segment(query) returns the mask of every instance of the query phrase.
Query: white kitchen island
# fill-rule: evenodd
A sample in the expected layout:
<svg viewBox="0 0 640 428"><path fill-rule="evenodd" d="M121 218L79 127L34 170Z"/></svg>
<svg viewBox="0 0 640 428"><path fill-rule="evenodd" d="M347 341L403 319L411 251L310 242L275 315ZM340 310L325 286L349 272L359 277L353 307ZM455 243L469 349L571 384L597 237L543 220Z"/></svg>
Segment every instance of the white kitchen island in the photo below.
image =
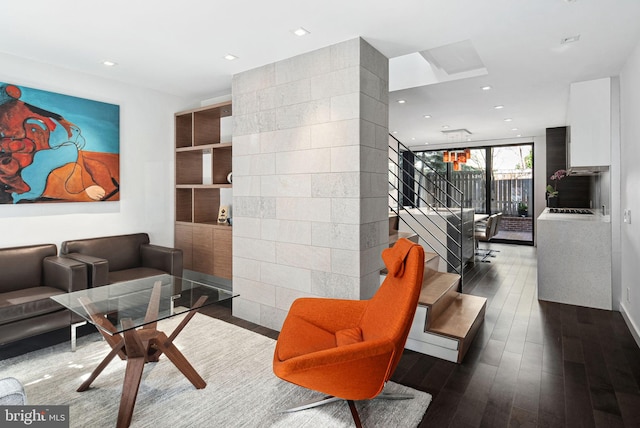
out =
<svg viewBox="0 0 640 428"><path fill-rule="evenodd" d="M538 298L542 300L608 310L612 310L611 245L611 225L609 216L603 216L597 213L592 215L578 214L553 214L547 209L537 218L537 264Z"/></svg>

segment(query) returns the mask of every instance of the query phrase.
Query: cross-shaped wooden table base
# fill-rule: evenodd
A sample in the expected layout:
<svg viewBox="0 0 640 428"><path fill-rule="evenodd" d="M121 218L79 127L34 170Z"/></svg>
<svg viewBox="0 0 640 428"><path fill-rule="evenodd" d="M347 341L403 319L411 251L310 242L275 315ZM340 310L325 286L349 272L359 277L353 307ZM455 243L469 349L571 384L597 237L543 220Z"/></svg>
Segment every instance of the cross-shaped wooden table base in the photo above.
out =
<svg viewBox="0 0 640 428"><path fill-rule="evenodd" d="M154 285L148 305L143 327L135 330L132 320L128 319L122 320L122 325L125 330L123 334L118 333L116 328L103 314L99 313L89 298L84 297L80 298L80 302L98 328L100 332L111 347L111 351L94 370L89 377L76 391L80 392L85 391L116 355L127 362L117 422L117 428L124 428L130 425L144 366L148 362L157 362L160 356L164 353L169 359L198 390L206 387L206 383L175 345L173 341L195 314L197 309L189 312L168 338L163 332L157 330L157 323L161 290L161 282L157 281ZM193 307L200 308L208 296L202 296Z"/></svg>

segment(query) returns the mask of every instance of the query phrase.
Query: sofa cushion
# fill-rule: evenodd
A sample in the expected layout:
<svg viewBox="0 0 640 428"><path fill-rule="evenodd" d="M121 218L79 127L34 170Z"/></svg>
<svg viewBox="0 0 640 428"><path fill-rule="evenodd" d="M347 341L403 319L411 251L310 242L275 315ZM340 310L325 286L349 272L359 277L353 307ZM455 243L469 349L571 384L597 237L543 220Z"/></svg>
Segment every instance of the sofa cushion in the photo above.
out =
<svg viewBox="0 0 640 428"><path fill-rule="evenodd" d="M60 305L48 297L65 293L61 290L53 287L38 286L4 293L0 293L0 324L6 324L15 321L61 310L64 308Z"/></svg>
<svg viewBox="0 0 640 428"><path fill-rule="evenodd" d="M44 245L39 245L9 248L4 248L0 249L0 293L9 292L30 287L36 287L42 285L43 281L43 258L50 256L55 256L57 253L57 248L55 244L46 244Z"/></svg>
<svg viewBox="0 0 640 428"><path fill-rule="evenodd" d="M159 275L166 275L166 272L159 270L151 268L141 267L129 269L119 271L115 271L109 272L109 283L111 284L119 282L128 281L148 277Z"/></svg>
<svg viewBox="0 0 640 428"><path fill-rule="evenodd" d="M79 253L108 260L109 264L109 271L117 271L139 267L141 263L140 245L150 243L148 234L144 233L138 233L138 234L122 235L67 241L63 242L61 248L61 254Z"/></svg>

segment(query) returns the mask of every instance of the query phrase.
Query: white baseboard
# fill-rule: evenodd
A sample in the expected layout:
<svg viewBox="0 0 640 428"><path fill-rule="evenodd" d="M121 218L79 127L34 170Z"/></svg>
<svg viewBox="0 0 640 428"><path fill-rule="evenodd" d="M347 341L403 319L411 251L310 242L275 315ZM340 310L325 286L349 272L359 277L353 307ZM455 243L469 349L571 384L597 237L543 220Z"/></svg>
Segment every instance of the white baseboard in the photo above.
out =
<svg viewBox="0 0 640 428"><path fill-rule="evenodd" d="M634 339L640 348L640 331L637 326L628 314L624 302L620 302L620 311Z"/></svg>

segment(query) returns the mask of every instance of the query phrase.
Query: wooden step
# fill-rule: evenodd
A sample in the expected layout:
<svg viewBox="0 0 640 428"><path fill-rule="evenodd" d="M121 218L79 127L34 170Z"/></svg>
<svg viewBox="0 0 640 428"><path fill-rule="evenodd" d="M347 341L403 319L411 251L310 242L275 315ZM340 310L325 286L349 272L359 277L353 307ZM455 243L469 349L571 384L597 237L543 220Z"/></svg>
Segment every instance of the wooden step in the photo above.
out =
<svg viewBox="0 0 640 428"><path fill-rule="evenodd" d="M460 341L458 356L458 362L462 361L479 328L483 321L486 307L486 298L471 295L459 294L447 309L434 319L430 324L428 331L437 334L449 337ZM430 312L429 316L434 315Z"/></svg>
<svg viewBox="0 0 640 428"><path fill-rule="evenodd" d="M425 251L425 274L427 271L427 269L432 269L430 270L438 271L438 267L440 262L440 258L438 254L437 253L429 252Z"/></svg>
<svg viewBox="0 0 640 428"><path fill-rule="evenodd" d="M393 234L390 230L389 237L389 247L391 247L401 238L405 238L413 242L418 243L418 237L415 233L409 232L404 232L394 231Z"/></svg>
<svg viewBox="0 0 640 428"><path fill-rule="evenodd" d="M458 295L457 291L460 279L460 276L456 274L426 270L419 300L419 305L428 307L428 315L424 329L428 330L435 319L436 319L451 305Z"/></svg>

